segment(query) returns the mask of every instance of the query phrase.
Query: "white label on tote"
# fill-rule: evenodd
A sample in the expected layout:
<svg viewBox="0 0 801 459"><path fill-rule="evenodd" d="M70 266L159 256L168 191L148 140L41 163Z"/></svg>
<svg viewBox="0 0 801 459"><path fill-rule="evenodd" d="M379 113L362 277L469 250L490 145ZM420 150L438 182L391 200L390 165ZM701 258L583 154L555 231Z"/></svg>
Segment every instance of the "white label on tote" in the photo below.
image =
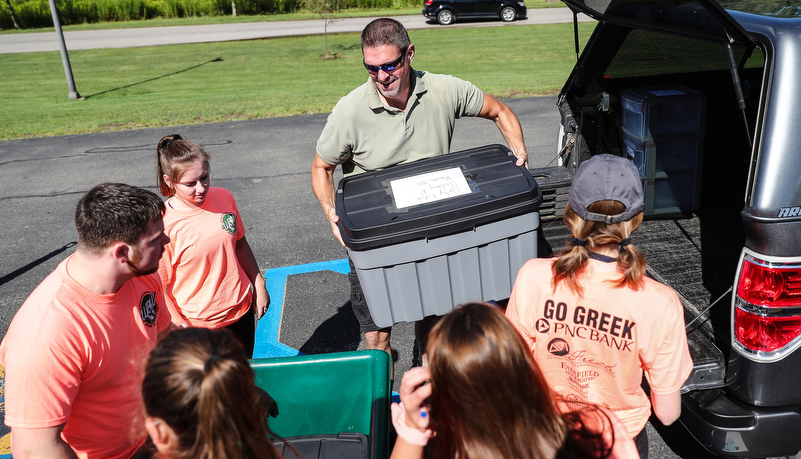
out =
<svg viewBox="0 0 801 459"><path fill-rule="evenodd" d="M390 181L396 208L398 209L442 200L471 193L471 190L460 168L455 167L450 169L432 172Z"/></svg>

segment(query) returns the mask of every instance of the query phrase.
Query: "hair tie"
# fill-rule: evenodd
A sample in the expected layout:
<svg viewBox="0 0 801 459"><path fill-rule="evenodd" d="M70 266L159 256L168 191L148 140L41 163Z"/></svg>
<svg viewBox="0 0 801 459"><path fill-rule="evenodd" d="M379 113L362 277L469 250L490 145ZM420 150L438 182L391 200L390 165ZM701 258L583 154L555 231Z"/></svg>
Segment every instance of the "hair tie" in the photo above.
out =
<svg viewBox="0 0 801 459"><path fill-rule="evenodd" d="M163 149L166 149L169 145L175 141L184 139L178 134L173 134L171 135L165 136L158 142L157 147L157 154L161 154Z"/></svg>
<svg viewBox="0 0 801 459"><path fill-rule="evenodd" d="M583 239L572 237L569 238L569 239L572 243L575 246L580 247L584 247L586 243Z"/></svg>
<svg viewBox="0 0 801 459"><path fill-rule="evenodd" d="M212 367L216 361L221 360L223 360L221 356L217 354L212 354L205 360L204 367L204 374L208 374L211 371Z"/></svg>
<svg viewBox="0 0 801 459"><path fill-rule="evenodd" d="M183 138L178 134L175 134L168 136L169 138L166 143L169 144L175 141L179 140L183 140Z"/></svg>
<svg viewBox="0 0 801 459"><path fill-rule="evenodd" d="M619 247L621 251L625 249L625 247L632 244L632 242L630 238L625 238L621 240L619 244Z"/></svg>

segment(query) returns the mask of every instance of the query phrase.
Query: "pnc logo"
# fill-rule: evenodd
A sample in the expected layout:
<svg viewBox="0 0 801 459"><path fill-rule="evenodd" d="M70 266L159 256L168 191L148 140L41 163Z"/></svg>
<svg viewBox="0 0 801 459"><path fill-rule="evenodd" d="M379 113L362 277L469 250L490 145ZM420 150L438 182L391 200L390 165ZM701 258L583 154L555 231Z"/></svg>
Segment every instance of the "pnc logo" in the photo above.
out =
<svg viewBox="0 0 801 459"><path fill-rule="evenodd" d="M559 338L555 338L549 342L547 346L547 350L552 354L558 356L563 356L569 354L570 351L568 343L563 339Z"/></svg>
<svg viewBox="0 0 801 459"><path fill-rule="evenodd" d="M535 324L535 328L538 333L548 333L550 330L550 323L545 319L541 318L537 320Z"/></svg>

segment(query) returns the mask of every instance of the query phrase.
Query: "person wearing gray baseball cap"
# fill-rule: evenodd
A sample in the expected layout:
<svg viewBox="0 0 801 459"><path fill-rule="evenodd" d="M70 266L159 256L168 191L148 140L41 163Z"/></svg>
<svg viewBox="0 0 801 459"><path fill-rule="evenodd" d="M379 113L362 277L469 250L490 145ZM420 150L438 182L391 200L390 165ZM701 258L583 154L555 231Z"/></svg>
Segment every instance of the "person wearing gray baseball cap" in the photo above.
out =
<svg viewBox="0 0 801 459"><path fill-rule="evenodd" d="M580 165L574 177L563 219L572 234L559 258L529 260L519 271L505 313L527 342L549 385L561 400L564 410L580 409L584 403L604 406L615 413L635 442L642 459L648 456L648 443L645 427L652 409L662 423L667 426L679 418L681 410L680 389L692 370L693 364L688 350L682 304L674 290L645 276L646 260L629 237L643 222L643 188L638 170L632 162L617 156L604 154L594 156ZM641 386L643 374L648 379L651 395L650 400Z"/></svg>

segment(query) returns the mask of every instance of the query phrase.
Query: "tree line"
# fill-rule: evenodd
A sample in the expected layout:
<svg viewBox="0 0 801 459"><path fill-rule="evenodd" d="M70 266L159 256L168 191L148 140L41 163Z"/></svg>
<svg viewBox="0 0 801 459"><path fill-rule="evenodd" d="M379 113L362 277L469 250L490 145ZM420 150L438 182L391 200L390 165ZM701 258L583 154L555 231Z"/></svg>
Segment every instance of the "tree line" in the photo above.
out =
<svg viewBox="0 0 801 459"><path fill-rule="evenodd" d="M114 21L126 21L159 18L173 18L207 16L280 14L297 12L309 8L305 0L236 0L236 4L229 0L56 0L61 22L65 25ZM6 0L6 8L0 8L0 29L53 27L53 23L48 0ZM419 3L413 0L344 0L340 8L407 8Z"/></svg>

